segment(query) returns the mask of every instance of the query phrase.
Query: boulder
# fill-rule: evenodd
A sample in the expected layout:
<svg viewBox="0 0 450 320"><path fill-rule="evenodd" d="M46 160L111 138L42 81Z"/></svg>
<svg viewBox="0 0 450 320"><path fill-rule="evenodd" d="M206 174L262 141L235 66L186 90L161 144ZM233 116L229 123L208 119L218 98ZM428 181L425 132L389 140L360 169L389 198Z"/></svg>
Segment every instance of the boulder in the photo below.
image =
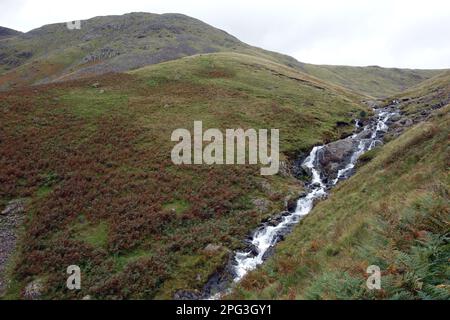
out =
<svg viewBox="0 0 450 320"><path fill-rule="evenodd" d="M352 154L357 146L351 139L344 139L329 144L320 150L319 150L317 155L319 164L322 168L322 170L328 178L329 177L334 178L337 174L337 172Z"/></svg>
<svg viewBox="0 0 450 320"><path fill-rule="evenodd" d="M204 251L209 252L216 252L221 249L221 245L209 244L204 248Z"/></svg>
<svg viewBox="0 0 450 320"><path fill-rule="evenodd" d="M38 280L31 281L25 288L24 294L24 298L30 300L36 300L40 299L42 295L43 287L42 281Z"/></svg>
<svg viewBox="0 0 450 320"><path fill-rule="evenodd" d="M286 200L286 210L289 212L295 212L297 205L298 200L293 198L290 198Z"/></svg>
<svg viewBox="0 0 450 320"><path fill-rule="evenodd" d="M17 214L23 212L24 210L24 201L19 199L18 200L14 200L10 201L6 207L0 214L5 215Z"/></svg>
<svg viewBox="0 0 450 320"><path fill-rule="evenodd" d="M396 114L392 116L389 120L392 122L396 122L400 120L401 118L400 114Z"/></svg>
<svg viewBox="0 0 450 320"><path fill-rule="evenodd" d="M377 109L381 107L379 103L379 102L371 100L363 102L368 106L368 107L373 109Z"/></svg>
<svg viewBox="0 0 450 320"><path fill-rule="evenodd" d="M363 139L368 139L372 136L372 132L369 130L365 130L361 131L361 132L357 134L356 139L360 140Z"/></svg>

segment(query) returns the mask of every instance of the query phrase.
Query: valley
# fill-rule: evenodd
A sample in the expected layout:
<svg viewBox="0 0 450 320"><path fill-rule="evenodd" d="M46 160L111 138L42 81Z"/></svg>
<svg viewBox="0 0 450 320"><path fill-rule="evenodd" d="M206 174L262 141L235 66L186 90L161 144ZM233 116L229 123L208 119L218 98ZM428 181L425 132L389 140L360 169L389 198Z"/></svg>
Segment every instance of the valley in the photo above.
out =
<svg viewBox="0 0 450 320"><path fill-rule="evenodd" d="M0 238L5 245L0 245L0 296L4 299L202 299L211 297L249 299L448 299L449 218L448 195L448 111L450 100L450 71L310 65L284 55L247 45L229 34L185 15L133 13L82 20L81 30L67 30L63 24L48 25L23 34L7 28L0 28ZM230 128L279 130L279 169L276 175L260 175L265 163L224 165L185 163L176 165L171 159L173 131L181 128L194 133L195 121L202 121L203 128L216 128L223 133ZM365 285L367 266L380 265L383 291L367 291ZM80 290L66 290L66 268L70 265L80 266L83 281Z"/></svg>

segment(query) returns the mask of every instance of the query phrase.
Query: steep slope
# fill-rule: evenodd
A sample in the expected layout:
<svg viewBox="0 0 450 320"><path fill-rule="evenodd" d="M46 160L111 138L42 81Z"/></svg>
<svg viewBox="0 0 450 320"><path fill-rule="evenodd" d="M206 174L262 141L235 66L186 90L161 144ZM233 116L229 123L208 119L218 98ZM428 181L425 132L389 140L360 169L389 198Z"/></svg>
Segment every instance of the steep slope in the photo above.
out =
<svg viewBox="0 0 450 320"><path fill-rule="evenodd" d="M232 53L218 53L188 57L147 67L128 74L112 74L86 79L0 92L1 123L0 132L0 208L6 207L11 200L25 198L26 221L19 245L19 250L8 269L8 276L11 280L6 298L27 296L27 284L40 288L40 296L48 298L80 298L88 294L95 298L171 298L181 290L200 290L211 274L224 265L231 251L242 247L245 236L265 218L284 209L285 201L296 198L302 189L301 183L287 174L288 167L284 164L279 175L262 177L257 166L227 165L219 166L173 165L169 155L175 143L169 140L174 129L183 128L192 131L194 121L201 120L204 128L278 128L280 132L280 147L285 164L289 155L308 150L314 145L348 134L353 128L350 121L366 110L358 104L361 97L306 76L291 68L254 56ZM79 292L65 291L66 267L73 264L82 268L83 285Z"/></svg>
<svg viewBox="0 0 450 320"><path fill-rule="evenodd" d="M384 146L371 151L361 157L358 171L353 177L339 185L331 194L329 198L319 203L286 240L278 246L275 254L263 268L249 275L234 292L233 298L297 299L450 299L450 270L447 263L450 257L449 237L450 223L448 162L449 158L448 139L450 131L449 79L447 74L435 78L401 96L400 108L403 116L392 120L393 131L402 126L404 133ZM381 290L368 290L365 283L369 276L366 271L371 264L381 268Z"/></svg>
<svg viewBox="0 0 450 320"><path fill-rule="evenodd" d="M377 98L385 98L399 93L445 71L446 70L422 70L412 69L382 68L377 66L359 67L339 66L321 65L303 64L300 69L304 72L318 78L347 88L359 93Z"/></svg>
<svg viewBox="0 0 450 320"><path fill-rule="evenodd" d="M401 101L401 107L403 111L414 119L419 118L419 114L423 117L427 111L440 108L450 103L450 71L446 71L413 87L410 88L406 91L393 97Z"/></svg>

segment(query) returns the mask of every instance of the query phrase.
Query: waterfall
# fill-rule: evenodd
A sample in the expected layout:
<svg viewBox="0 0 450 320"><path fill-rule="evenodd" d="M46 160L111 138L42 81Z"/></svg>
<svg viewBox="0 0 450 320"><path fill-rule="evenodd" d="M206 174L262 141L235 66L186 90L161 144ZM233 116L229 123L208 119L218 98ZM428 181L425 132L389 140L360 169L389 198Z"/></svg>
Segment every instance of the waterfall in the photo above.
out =
<svg viewBox="0 0 450 320"><path fill-rule="evenodd" d="M291 231L293 226L297 223L312 210L314 204L314 200L327 197L327 188L336 185L340 180L348 178L352 173L358 159L363 153L375 147L377 143L381 143L382 135L388 128L387 123L390 117L398 112L395 107L396 103L394 101L393 104L380 110L375 110L376 114L375 120L364 127L361 131L362 135L355 133L350 137L357 146L347 161L349 163L343 163L344 168L338 171L337 176L328 187L324 184L325 177L318 164L318 152L326 146L317 146L313 148L309 155L304 161L302 166L307 167L311 174L311 181L306 185L307 191L306 195L302 196L297 202L295 211L283 216L280 222L275 225L265 223L255 230L250 239L251 249L236 252L232 262L231 271L234 283L238 282L249 272L255 269L264 262L270 249L274 247L285 235ZM218 299L223 294L229 292L230 288L214 293L208 297L211 299ZM361 128L359 119L356 123L356 130ZM361 136L368 136L371 138L358 138Z"/></svg>

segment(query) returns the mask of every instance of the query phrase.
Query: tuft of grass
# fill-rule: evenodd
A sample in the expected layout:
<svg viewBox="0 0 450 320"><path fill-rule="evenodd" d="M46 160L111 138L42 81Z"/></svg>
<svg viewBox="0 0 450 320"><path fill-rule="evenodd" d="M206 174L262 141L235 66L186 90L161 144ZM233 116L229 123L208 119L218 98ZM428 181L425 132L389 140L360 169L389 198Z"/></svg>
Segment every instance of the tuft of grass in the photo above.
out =
<svg viewBox="0 0 450 320"><path fill-rule="evenodd" d="M106 246L108 239L108 224L105 222L101 222L95 225L82 226L79 232L77 237L82 241L94 247L100 248Z"/></svg>
<svg viewBox="0 0 450 320"><path fill-rule="evenodd" d="M190 208L190 204L187 202L183 200L175 200L165 204L161 207L165 210L169 210L168 211L174 212L178 215L180 215Z"/></svg>

